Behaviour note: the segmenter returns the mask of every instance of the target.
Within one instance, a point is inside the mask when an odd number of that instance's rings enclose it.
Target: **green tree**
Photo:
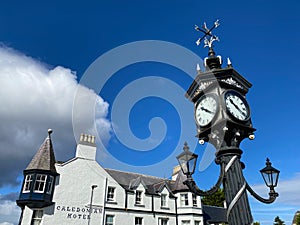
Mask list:
[[[214,206],[223,207],[224,205],[225,195],[223,189],[218,189],[218,191],[211,195],[206,196],[202,197],[202,203],[205,205]]]
[[[260,225],[260,222],[254,222],[253,225]]]
[[[300,214],[297,214],[296,219],[296,225],[300,225]]]
[[[280,216],[276,216],[274,220],[274,225],[285,225],[284,221],[283,221],[278,217]]]

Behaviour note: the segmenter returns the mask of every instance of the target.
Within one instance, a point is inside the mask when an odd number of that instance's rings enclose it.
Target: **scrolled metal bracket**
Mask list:
[[[246,184],[246,188],[251,195],[259,201],[267,204],[273,203],[279,195],[273,188],[270,188],[269,197],[269,199],[264,198],[260,196],[252,189],[248,183]]]
[[[183,182],[184,184],[188,186],[189,190],[196,195],[201,196],[206,196],[211,195],[217,191],[220,187],[223,181],[225,172],[224,165],[225,164],[221,164],[221,169],[219,177],[217,182],[211,189],[207,190],[202,190],[199,188],[194,180],[191,175],[188,176],[186,181]]]

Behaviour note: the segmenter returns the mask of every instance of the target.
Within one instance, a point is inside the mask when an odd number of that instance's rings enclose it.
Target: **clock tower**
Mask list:
[[[186,97],[194,104],[195,108],[194,114],[197,130],[197,136],[201,145],[207,142],[213,145],[216,149],[216,163],[221,165],[225,174],[223,182],[227,207],[227,218],[230,225],[244,225],[252,223],[252,217],[246,191],[246,182],[241,171],[245,166],[240,160],[243,152],[240,148],[240,144],[245,138],[254,139],[254,129],[252,125],[250,107],[246,99],[246,95],[251,87],[251,83],[244,78],[241,74],[234,69],[229,59],[226,66],[222,66],[222,60],[221,56],[217,56],[213,48],[213,42],[219,39],[211,31],[220,24],[216,21],[213,27],[209,30],[204,23],[202,28],[196,26],[195,29],[204,33],[204,36],[196,42],[199,45],[203,39],[205,46],[209,48],[208,56],[204,60],[204,65],[205,71],[198,70],[198,74],[186,92]]]

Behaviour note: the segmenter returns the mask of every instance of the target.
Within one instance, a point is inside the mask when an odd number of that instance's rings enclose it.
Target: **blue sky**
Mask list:
[[[299,124],[300,69],[298,65],[300,45],[300,5],[296,0],[288,1],[188,1],[107,1],[64,2],[55,1],[4,1],[0,3],[0,62],[1,86],[0,97],[3,105],[0,114],[3,125],[0,129],[1,157],[0,206],[0,224],[5,222],[16,223],[19,214],[12,204],[20,187],[20,175],[43,140],[49,127],[54,130],[53,139],[57,159],[66,160],[74,156],[77,133],[92,131],[92,126],[96,123],[99,147],[98,160],[103,166],[142,172],[167,177],[176,162],[173,156],[180,152],[184,141],[188,142],[200,157],[196,177],[200,188],[210,188],[217,179],[219,168],[212,163],[213,149],[197,145],[196,130],[193,119],[193,105],[183,96],[196,74],[196,63],[207,55],[207,49],[194,44],[201,34],[193,29],[195,24],[201,25],[205,20],[209,26],[218,18],[222,24],[214,31],[221,41],[214,44],[216,53],[222,56],[224,63],[229,56],[234,68],[254,85],[246,96],[250,104],[253,125],[257,129],[255,141],[245,140],[241,146],[244,152],[241,160],[246,163],[245,177],[262,195],[268,196],[258,170],[263,168],[267,156],[274,166],[281,170],[278,190],[280,197],[274,204],[266,206],[249,197],[255,221],[269,225],[278,214],[288,225],[300,206],[297,191],[300,184],[300,173],[298,148],[300,139]],[[81,119],[74,136],[72,118],[74,111],[73,98],[78,86],[91,101],[79,101]],[[105,82],[101,79],[108,74],[108,68],[114,71]],[[103,66],[104,58],[111,59]],[[150,48],[138,48],[144,44]],[[124,126],[128,122],[131,131]]]

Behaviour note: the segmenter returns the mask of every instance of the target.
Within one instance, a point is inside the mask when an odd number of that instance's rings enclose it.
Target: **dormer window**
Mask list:
[[[30,192],[31,185],[33,180],[33,174],[30,174],[26,175],[24,184],[23,189],[23,193],[27,193]]]
[[[46,180],[47,176],[43,174],[37,174],[36,176],[34,188],[34,192],[39,193],[43,193],[45,188]]]
[[[136,191],[135,205],[136,204],[140,204],[138,205],[142,204],[142,191]]]
[[[115,188],[113,187],[108,187],[107,197],[107,201],[110,201],[111,202],[115,200]]]
[[[161,197],[161,207],[167,207],[167,195],[166,194],[162,194]]]

